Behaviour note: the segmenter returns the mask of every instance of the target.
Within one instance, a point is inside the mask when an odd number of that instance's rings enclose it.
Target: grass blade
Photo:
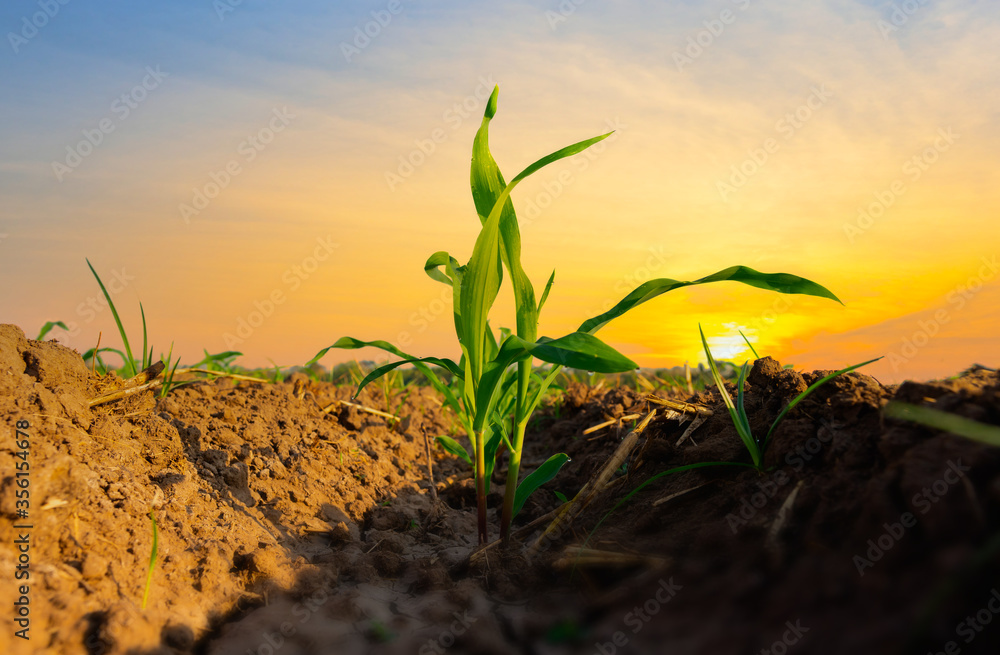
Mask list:
[[[744,362],[739,375],[737,385],[738,393],[736,407],[738,415],[743,425],[744,429],[748,434],[752,434],[751,431],[748,417],[745,410],[744,400],[745,394],[745,382],[749,366],[747,362]]]
[[[47,321],[43,326],[35,340],[38,341],[42,341],[47,334],[55,327],[59,327],[66,331],[70,330],[63,321]]]
[[[585,547],[593,535],[610,516],[617,510],[645,488],[654,482],[665,476],[705,467],[716,466],[737,466],[741,467],[754,468],[750,465],[742,462],[703,462],[675,467],[655,474],[639,485],[619,501],[603,516],[589,533],[583,544]]]
[[[819,387],[838,376],[874,362],[883,358],[879,357],[868,361],[844,368],[828,375],[821,379],[815,382],[790,402],[779,414],[768,431],[764,441],[763,448],[766,449],[773,432],[784,418],[789,411]]]
[[[152,541],[150,561],[148,569],[146,583],[142,600],[141,608],[145,610],[151,588],[153,575],[157,558],[158,550],[158,532],[157,523],[152,508],[149,513],[152,524]]]
[[[729,414],[740,437],[751,456],[755,467],[759,469],[761,462],[761,451],[757,443],[744,420],[739,414],[727,389],[710,350],[700,325],[699,331],[703,345],[710,367],[710,371]]]
[[[746,336],[745,336],[740,329],[739,333],[744,340],[751,351],[754,355],[755,359],[760,359],[760,358],[757,352]]]
[[[151,350],[148,346],[148,342],[147,325],[144,313],[144,309],[140,301],[140,311],[142,320],[143,332],[143,343],[142,356],[141,369],[145,369],[152,364],[152,354]]]
[[[896,419],[912,421],[922,425],[950,433],[991,446],[1000,447],[1000,427],[983,423],[961,416],[935,409],[892,400],[884,409],[885,416]]]
[[[85,259],[92,273],[96,279],[108,304],[117,325],[121,337],[123,341],[127,360],[125,366],[127,376],[132,377],[138,373],[135,367],[135,363],[127,336],[116,308],[104,284],[88,259]]]

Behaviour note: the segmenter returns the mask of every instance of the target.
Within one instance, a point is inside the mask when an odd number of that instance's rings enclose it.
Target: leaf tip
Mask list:
[[[497,109],[497,103],[499,91],[499,86],[497,83],[494,87],[486,107],[485,116],[487,119],[491,119],[495,116]]]

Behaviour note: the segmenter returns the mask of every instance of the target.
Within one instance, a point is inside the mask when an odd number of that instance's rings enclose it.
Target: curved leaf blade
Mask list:
[[[422,358],[408,358],[386,364],[378,367],[369,372],[359,384],[353,396],[355,399],[367,385],[385,375],[395,369],[403,365],[411,363],[416,365],[420,364],[431,363],[450,370],[458,366],[449,360],[433,357],[426,357]]]
[[[1000,427],[984,423],[955,414],[935,409],[894,400],[888,403],[883,411],[885,416],[896,419],[912,421],[931,428],[947,432],[994,447],[1000,447]]]
[[[661,278],[650,280],[640,285],[609,310],[584,322],[577,330],[583,332],[594,333],[612,320],[624,314],[633,308],[669,291],[679,288],[722,281],[733,281],[764,289],[787,294],[811,295],[841,302],[835,295],[823,286],[802,277],[784,273],[763,273],[745,266],[733,266],[693,281],[680,281],[668,278]]]
[[[810,385],[807,389],[793,399],[779,414],[769,429],[764,440],[764,447],[765,449],[774,431],[787,414],[787,413],[819,387],[838,376],[874,362],[883,358],[879,357],[874,359],[844,368],[828,375]]]
[[[473,460],[464,447],[452,438],[444,435],[436,436],[436,440],[442,447],[442,448],[451,454],[456,456],[463,460],[471,466],[474,465]]]
[[[558,453],[552,456],[524,479],[517,487],[513,506],[512,517],[516,517],[529,497],[540,487],[555,477],[561,469],[571,459],[564,453]]]
[[[699,331],[704,350],[708,360],[712,376],[739,436],[750,454],[755,467],[759,468],[761,464],[761,449],[750,431],[749,427],[738,411],[728,391],[707,343],[704,333],[699,324]]]
[[[533,286],[521,265],[521,242],[518,223],[514,206],[508,195],[503,202],[498,227],[500,236],[502,264],[510,271],[515,298],[517,335],[532,342],[536,338],[538,317]],[[499,89],[495,86],[481,125],[474,139],[470,171],[470,184],[473,198],[480,220],[484,225],[507,185],[489,147],[489,124],[495,114]]]
[[[42,341],[49,332],[55,327],[59,327],[66,331],[70,331],[64,321],[47,321],[40,330],[38,336],[34,339],[37,341]]]

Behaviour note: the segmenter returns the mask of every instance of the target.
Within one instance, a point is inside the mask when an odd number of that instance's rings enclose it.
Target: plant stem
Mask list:
[[[510,454],[501,519],[501,538],[505,543],[509,542],[511,525],[513,517],[513,506],[516,494],[523,444],[527,423],[530,418],[525,410],[528,400],[527,395],[531,372],[531,360],[518,362],[518,391],[515,408],[515,423],[514,438],[511,444],[513,448]]]
[[[522,449],[526,426],[526,422],[518,422],[513,443],[514,449],[510,454],[501,521],[501,537],[505,542],[509,542],[511,524],[513,519],[512,512],[517,489]]]
[[[480,430],[475,432],[476,446],[476,488],[478,512],[478,521],[479,545],[484,545],[488,542],[487,522],[485,466],[485,446],[483,432],[484,431]]]

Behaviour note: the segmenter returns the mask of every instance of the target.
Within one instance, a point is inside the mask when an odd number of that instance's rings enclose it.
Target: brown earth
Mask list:
[[[741,467],[708,467],[657,478],[617,509],[586,542],[589,548],[648,556],[640,565],[558,567],[566,546],[585,543],[589,533],[628,492],[671,467],[709,461],[750,461],[715,391],[689,398],[716,411],[683,445],[676,443],[688,425],[657,417],[607,492],[538,551],[494,549],[469,564],[475,544],[474,490],[465,464],[434,448],[435,501],[428,475],[424,439],[455,430],[432,390],[415,386],[388,407],[381,392],[366,389],[357,402],[404,417],[400,424],[346,406],[325,416],[317,408],[349,397],[353,389],[310,382],[301,375],[281,384],[203,382],[176,390],[159,402],[148,393],[89,409],[88,400],[121,382],[91,375],[78,354],[55,343],[30,341],[15,326],[0,326],[0,412],[5,426],[0,446],[0,652],[274,654],[353,653],[699,653],[997,653],[1000,640],[1000,538],[1000,450],[883,417],[880,408],[893,397],[1000,425],[1000,376],[981,367],[946,381],[885,386],[858,372],[834,379],[794,410],[772,437],[764,473]],[[647,411],[647,402],[630,390],[573,386],[534,423],[524,458],[529,469],[557,450],[573,457],[561,474],[529,501],[517,522],[521,526],[557,507],[555,489],[571,497],[605,464],[627,430],[611,428],[584,436],[583,430],[608,418]],[[764,358],[752,369],[746,402],[755,434],[764,435],[782,406],[823,372],[800,375]],[[26,520],[17,513],[18,422],[27,421],[30,505]],[[150,508],[159,523],[159,553],[147,608],[141,609],[152,540]],[[14,637],[21,585],[28,584],[29,641]],[[28,534],[29,579],[16,581],[19,538]],[[501,470],[491,492],[491,530],[497,523]]]

